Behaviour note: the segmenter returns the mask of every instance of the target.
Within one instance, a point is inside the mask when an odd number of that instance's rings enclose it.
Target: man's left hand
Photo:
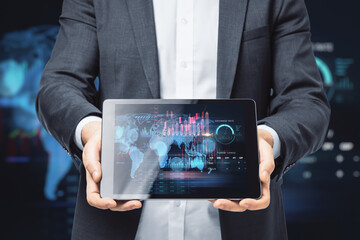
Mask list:
[[[262,190],[262,196],[258,199],[251,199],[247,198],[240,201],[223,199],[210,200],[213,204],[214,207],[220,209],[228,211],[237,212],[243,212],[247,210],[259,210],[264,209],[268,207],[270,203],[270,174],[274,171],[275,165],[273,153],[273,140],[271,135],[266,130],[260,129],[258,131],[259,151],[260,159],[259,174],[261,182]]]

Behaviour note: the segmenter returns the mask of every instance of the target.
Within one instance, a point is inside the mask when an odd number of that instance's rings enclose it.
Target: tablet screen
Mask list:
[[[122,199],[132,199],[136,196],[140,198],[236,198],[240,196],[249,195],[249,158],[254,158],[247,150],[246,122],[243,104],[215,103],[198,103],[196,104],[115,104],[114,110],[113,147],[114,151],[113,168],[113,195],[118,196]],[[256,157],[253,161],[258,161]]]

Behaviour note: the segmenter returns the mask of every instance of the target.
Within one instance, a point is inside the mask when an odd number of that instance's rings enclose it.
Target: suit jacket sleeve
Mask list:
[[[60,28],[57,39],[50,59],[44,69],[36,102],[36,108],[39,120],[45,128],[63,147],[69,154],[78,166],[81,153],[74,143],[73,138],[76,126],[83,118],[89,115],[101,116],[101,112],[97,107],[97,92],[94,84],[94,80],[98,74],[98,49],[96,31],[96,25],[92,0],[64,0],[62,13],[60,17]]]
[[[281,1],[275,1],[281,4],[278,8],[279,10],[275,17],[274,25],[272,29],[273,83],[273,87],[274,93],[269,106],[270,113],[268,117],[259,121],[259,124],[265,124],[271,127],[278,133],[281,143],[281,152],[280,156],[276,161],[276,167],[273,176],[275,175],[279,178],[301,158],[318,150],[321,146],[326,134],[329,122],[330,114],[330,108],[325,94],[324,93],[322,83],[313,53],[311,41],[310,24],[307,11],[303,0],[285,0]]]

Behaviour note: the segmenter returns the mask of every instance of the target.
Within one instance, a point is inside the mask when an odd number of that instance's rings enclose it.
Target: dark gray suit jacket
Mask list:
[[[265,124],[271,127],[278,133],[281,143],[281,155],[276,161],[276,169],[272,175],[271,190],[271,204],[266,210],[241,213],[220,212],[220,220],[223,239],[286,239],[287,237],[281,190],[282,175],[302,157],[319,149],[325,136],[329,119],[330,111],[315,62],[310,41],[309,22],[307,11],[303,0],[220,0],[217,82],[217,98],[251,98],[256,101],[259,124]],[[76,147],[73,141],[74,132],[79,121],[89,115],[101,115],[102,101],[111,98],[159,98],[159,70],[153,8],[151,0],[64,0],[63,9],[60,19],[61,27],[52,55],[44,71],[36,104],[39,119],[50,134],[55,137],[72,157],[81,174],[79,189],[73,228],[73,239],[133,239],[136,233],[141,211],[117,212],[99,210],[89,206],[86,201],[84,168],[81,163],[81,153]],[[98,75],[100,80],[100,90],[95,89],[94,80]]]

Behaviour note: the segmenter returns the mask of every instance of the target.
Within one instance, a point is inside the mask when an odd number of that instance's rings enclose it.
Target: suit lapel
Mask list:
[[[138,48],[146,78],[148,82],[151,92],[154,98],[160,98],[159,73],[159,66],[158,57],[156,36],[154,16],[152,0],[126,0],[129,13],[134,33],[136,43]]]
[[[217,89],[216,98],[230,98],[236,72],[240,47],[244,25],[248,2],[248,0],[220,0],[219,25],[218,45],[217,84]]]
[[[248,0],[220,0],[219,19],[218,51],[217,78],[217,98],[229,98],[231,93],[237,67],[239,51],[247,8]],[[136,42],[142,62],[146,78],[154,98],[160,98],[159,65],[157,47],[155,25],[152,0],[126,0],[132,24]]]

